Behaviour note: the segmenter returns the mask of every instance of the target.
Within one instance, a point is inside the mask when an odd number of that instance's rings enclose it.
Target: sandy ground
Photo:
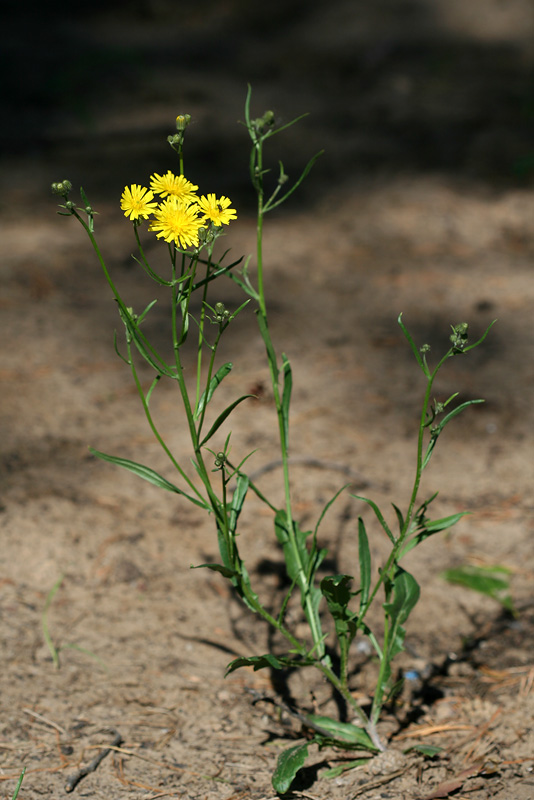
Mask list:
[[[162,134],[177,113],[168,88],[145,104],[142,124],[127,116],[126,103],[104,107],[91,143],[80,136],[80,118],[49,116],[48,147],[4,160],[0,318],[2,342],[0,629],[2,641],[0,763],[3,796],[11,797],[21,767],[27,769],[21,798],[59,797],[78,768],[116,742],[97,770],[82,779],[73,794],[98,798],[171,797],[242,800],[274,797],[269,780],[280,749],[305,735],[298,722],[266,701],[254,704],[250,689],[280,700],[282,690],[300,708],[336,713],[329,688],[308,671],[288,676],[284,686],[263,672],[239,671],[224,679],[225,665],[237,654],[266,653],[269,632],[241,607],[218,575],[189,566],[218,559],[215,530],[200,511],[89,455],[87,445],[148,464],[172,478],[164,456],[152,439],[127,371],[112,349],[117,312],[83,232],[73,221],[57,217],[46,183],[68,176],[83,183],[99,213],[97,235],[126,301],[139,308],[154,298],[154,288],[131,260],[132,234],[117,205],[125,181],[144,182],[150,170],[176,168]],[[306,120],[281,148],[290,165],[328,144],[303,194],[267,223],[266,246],[267,286],[275,345],[290,356],[295,374],[291,424],[295,507],[303,524],[312,525],[322,506],[345,481],[383,506],[406,504],[411,486],[422,379],[396,321],[400,311],[418,344],[428,342],[436,355],[448,347],[449,324],[468,320],[474,340],[495,317],[498,321],[481,349],[448,363],[436,384],[437,397],[486,398],[445,430],[423,484],[422,497],[439,490],[434,516],[472,511],[451,533],[432,538],[406,560],[422,587],[422,599],[411,617],[400,667],[420,674],[380,723],[388,753],[333,780],[323,776],[327,767],[340,763],[340,753],[314,750],[295,787],[294,797],[392,799],[459,797],[526,800],[534,795],[534,615],[532,610],[534,437],[533,408],[534,192],[529,182],[502,182],[490,154],[523,135],[495,125],[470,141],[475,174],[440,169],[384,169],[348,175],[345,166],[364,152],[385,163],[402,157],[392,121],[380,144],[369,127],[360,138],[349,112],[341,126]],[[235,177],[236,152],[245,164],[236,81],[198,90],[204,77],[189,70],[187,84],[195,120],[191,133],[190,173],[203,187],[234,196],[240,216],[225,241],[237,256],[254,250],[254,222],[244,169]],[[241,456],[255,449],[250,469],[260,471],[277,457],[275,413],[253,311],[246,310],[229,329],[221,356],[236,366],[219,391],[221,404],[252,390],[261,396],[240,406],[232,425],[232,451]],[[344,493],[320,529],[332,572],[356,572],[358,515],[369,525],[374,562],[380,564],[387,547],[368,509]],[[253,498],[244,512],[240,546],[259,594],[274,605],[283,595],[271,516]],[[518,617],[505,614],[495,601],[443,582],[441,570],[468,563],[507,566]],[[305,16],[299,29],[302,70],[311,51],[320,60],[355,41],[334,40],[335,11]],[[188,463],[187,433],[174,387],[162,385],[154,396],[155,413],[171,446]],[[414,82],[407,67],[395,84],[375,86],[374,96],[418,114],[437,86]],[[363,703],[372,689],[374,666],[360,649],[353,649],[351,687]],[[280,87],[278,113],[287,120],[295,111],[290,87],[259,78],[258,114]],[[478,42],[493,42],[493,26],[480,27],[452,3],[440,30],[478,31]],[[164,295],[147,322],[147,330],[163,348],[169,345]],[[498,30],[520,43],[528,6],[516,3]],[[50,590],[63,577],[46,616],[61,665],[56,669],[44,638],[42,617]],[[296,109],[317,111],[331,76],[317,92],[304,85]],[[210,123],[228,148],[228,160],[205,157]],[[283,488],[277,469],[261,473],[262,488],[279,500]],[[222,281],[218,298],[233,308],[242,300],[234,283]],[[407,749],[421,743],[443,747],[438,757],[426,760]],[[141,38],[141,24],[128,30],[130,46]],[[406,140],[414,162],[426,156]],[[365,50],[368,61],[387,57],[387,53]],[[256,65],[267,60],[268,37]],[[109,39],[114,35],[112,21],[104,17]],[[298,460],[315,459],[322,465],[307,467]],[[211,23],[214,37],[225,15]]]

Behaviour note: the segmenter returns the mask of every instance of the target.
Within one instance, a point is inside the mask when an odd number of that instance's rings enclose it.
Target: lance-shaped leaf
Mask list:
[[[230,535],[235,536],[238,519],[244,504],[249,485],[249,479],[247,475],[238,472],[236,480],[236,487],[233,494],[230,506],[229,523],[229,531]]]
[[[259,309],[256,311],[259,329],[266,348],[268,358],[275,380],[278,381],[279,368],[278,368],[276,356],[269,334],[267,321]]]
[[[216,432],[236,407],[247,398],[253,398],[256,396],[251,394],[247,394],[242,396],[229,405],[216,419],[206,435],[200,443],[200,446],[204,446]]]
[[[285,794],[289,789],[299,769],[303,766],[308,755],[308,742],[301,744],[295,745],[283,751],[279,756],[277,761],[277,765],[272,777],[272,784],[275,791],[280,794]]]
[[[283,376],[282,412],[284,430],[284,434],[286,447],[288,447],[289,439],[289,412],[292,387],[292,372],[289,360],[285,354],[282,354]]]
[[[462,517],[470,514],[470,512],[460,512],[453,515],[433,521],[425,521],[424,527],[411,538],[407,542],[398,555],[398,561],[402,558],[411,550],[416,546],[431,536],[442,531],[453,527]]]
[[[419,585],[413,576],[398,566],[393,582],[393,602],[383,604],[390,621],[390,636],[388,650],[384,657],[391,661],[397,654],[403,650],[403,644],[405,636],[403,625],[419,599],[420,593]]]
[[[308,715],[308,719],[323,732],[327,734],[334,740],[350,743],[355,746],[359,746],[372,751],[377,751],[377,747],[373,743],[366,731],[362,728],[352,724],[338,721],[326,716],[312,715]]]
[[[375,502],[363,496],[351,495],[353,498],[361,500],[369,505],[373,510],[379,522],[389,539],[395,544],[396,540],[394,536],[386,522],[379,508]]]
[[[509,581],[510,569],[500,566],[487,566],[466,565],[450,569],[440,573],[448,582],[466,587],[497,600],[502,606],[513,614],[518,614],[509,593]]]
[[[188,494],[170,482],[158,473],[146,466],[124,458],[109,455],[96,450],[90,447],[89,449],[92,454],[100,459],[117,465],[131,472],[150,483],[158,487],[183,496],[196,505],[202,508],[208,508],[206,503]]]
[[[360,574],[360,610],[363,611],[367,606],[369,598],[371,579],[371,556],[368,538],[362,517],[358,519],[358,525],[359,562]]]
[[[281,656],[277,657],[270,653],[261,656],[239,657],[233,660],[227,665],[225,676],[238,669],[244,667],[252,667],[254,671],[266,668],[281,670],[285,668],[297,667],[310,665],[314,662],[310,659],[303,659],[287,656]]]
[[[176,378],[176,374],[151,347],[146,339],[141,332],[137,324],[124,304],[119,303],[119,312],[127,330],[127,334],[141,355],[153,368],[158,373],[172,378]]]
[[[211,379],[207,391],[203,392],[194,415],[194,419],[197,420],[201,415],[205,407],[210,401],[215,391],[226,376],[229,374],[233,367],[232,362],[227,362],[218,369],[216,373]]]

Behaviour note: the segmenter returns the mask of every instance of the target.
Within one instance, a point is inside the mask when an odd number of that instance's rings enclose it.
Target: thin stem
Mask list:
[[[262,334],[266,346],[272,387],[277,414],[282,461],[287,531],[292,552],[298,571],[298,583],[315,650],[320,659],[325,655],[325,647],[319,621],[310,596],[310,584],[302,563],[295,536],[290,487],[289,462],[289,443],[286,436],[286,429],[278,382],[278,368],[272,355],[274,350],[268,326],[263,274],[263,225],[264,215],[263,162],[263,138],[249,126],[249,132],[253,142],[253,156],[251,160],[251,171],[257,194],[257,274],[259,305],[259,313],[263,319]]]

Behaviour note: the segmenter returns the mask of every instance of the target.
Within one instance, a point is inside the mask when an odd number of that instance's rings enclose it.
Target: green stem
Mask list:
[[[289,443],[286,437],[286,429],[278,382],[278,367],[271,355],[274,351],[271,337],[268,328],[268,324],[263,275],[263,223],[264,217],[263,160],[263,138],[248,127],[253,143],[253,157],[251,161],[251,171],[257,194],[257,274],[259,305],[259,313],[263,319],[262,334],[265,343],[275,404],[277,413],[282,462],[287,530],[294,559],[298,569],[298,583],[315,650],[319,659],[325,655],[324,641],[319,621],[310,597],[310,584],[302,563],[295,536],[291,499],[289,467]]]

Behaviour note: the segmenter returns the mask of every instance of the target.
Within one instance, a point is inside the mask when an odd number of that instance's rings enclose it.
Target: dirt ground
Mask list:
[[[181,19],[189,62],[177,65],[168,53],[140,79],[135,51],[151,38],[171,48],[171,6],[139,3],[131,19],[101,107],[89,90],[80,112],[74,75],[57,104],[50,103],[33,148],[12,129],[11,156],[2,158],[0,300],[2,342],[0,628],[0,793],[10,799],[21,768],[26,768],[22,800],[64,796],[71,776],[110,746],[107,757],[71,791],[78,797],[266,800],[274,796],[270,780],[279,751],[305,735],[297,719],[252,692],[322,713],[337,713],[329,688],[310,672],[277,677],[242,669],[224,679],[225,666],[234,656],[267,653],[269,632],[241,607],[219,575],[189,566],[218,559],[214,525],[200,511],[121,470],[90,457],[88,446],[148,464],[174,480],[147,426],[128,371],[112,349],[117,312],[88,241],[74,220],[58,218],[47,184],[65,177],[83,185],[96,209],[99,242],[127,302],[138,309],[154,297],[154,287],[132,261],[132,233],[117,205],[124,183],[144,182],[151,171],[177,168],[165,140],[178,110],[193,113],[185,170],[203,190],[230,194],[240,214],[225,242],[236,256],[253,252],[255,232],[243,131],[238,125],[246,80],[257,81],[256,114],[273,104],[283,120],[309,109],[313,114],[279,144],[290,174],[321,146],[327,148],[302,194],[267,222],[266,269],[274,343],[292,359],[294,379],[291,425],[293,501],[303,524],[312,525],[325,502],[346,482],[384,507],[406,504],[413,479],[417,421],[423,389],[420,373],[395,321],[400,312],[418,344],[429,343],[436,357],[448,347],[449,324],[467,320],[475,339],[495,317],[498,321],[482,348],[448,363],[435,386],[437,397],[486,398],[446,428],[424,481],[421,498],[440,490],[433,516],[471,511],[452,532],[432,538],[405,560],[423,589],[398,665],[411,676],[396,707],[385,712],[380,731],[389,744],[387,753],[333,779],[323,773],[343,761],[340,753],[314,748],[290,795],[314,800],[458,798],[524,800],[534,797],[533,421],[534,188],[531,173],[510,174],[512,160],[533,153],[528,126],[514,117],[515,99],[532,83],[534,28],[530,3],[491,4],[490,14],[471,15],[460,3],[420,3],[408,36],[394,3],[381,2],[362,22],[349,3],[273,4],[272,22],[243,3],[204,3]],[[275,414],[254,313],[247,309],[227,332],[222,356],[235,367],[219,390],[221,404],[251,390],[260,397],[239,407],[232,422],[232,452],[240,457],[255,449],[250,465],[266,493],[279,500],[283,489],[278,469],[263,470],[277,458]],[[283,597],[272,519],[252,497],[243,514],[240,546],[258,593],[274,606]],[[344,493],[320,528],[332,572],[357,572],[357,516],[368,523],[376,566],[387,548],[368,508]],[[468,563],[507,566],[517,617],[503,612],[496,601],[445,583],[440,571]],[[153,399],[157,419],[175,453],[188,465],[187,433],[175,387],[161,385]],[[365,704],[376,669],[364,648],[353,647],[351,688]],[[84,41],[113,43],[123,16],[101,11],[83,29]],[[163,349],[168,341],[166,301],[162,294],[146,326]],[[229,69],[210,74],[209,47],[225,33]],[[48,595],[62,577],[45,618],[60,661],[56,669],[42,629]],[[218,298],[234,309],[241,299],[236,285],[223,280]],[[417,744],[439,745],[440,754],[427,760],[409,748]],[[134,74],[142,115],[122,90]],[[190,65],[196,47],[206,58],[204,69]],[[347,105],[347,87],[354,86],[360,102]],[[347,76],[355,46],[362,55]],[[269,73],[274,42],[278,69]],[[209,35],[199,16],[209,11]],[[173,81],[182,73],[177,101]],[[70,34],[83,30],[75,18]]]

